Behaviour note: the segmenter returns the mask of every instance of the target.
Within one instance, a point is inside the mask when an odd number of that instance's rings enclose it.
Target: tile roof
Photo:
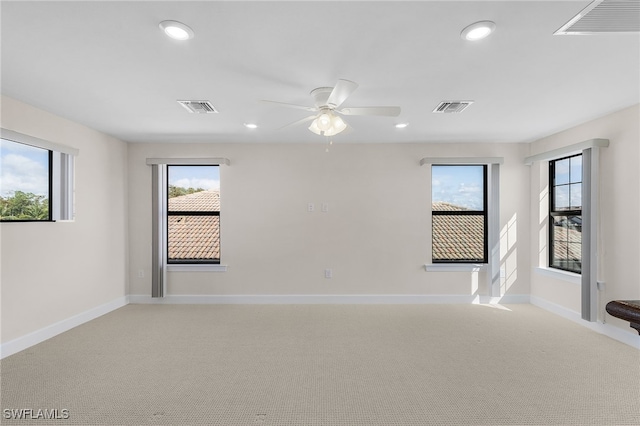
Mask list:
[[[482,260],[484,256],[484,220],[483,216],[462,215],[432,215],[432,256],[433,260]],[[464,211],[468,209],[450,203],[440,202],[434,202],[432,205],[432,211]]]
[[[565,260],[580,262],[582,257],[581,248],[582,237],[581,232],[578,228],[581,228],[581,221],[577,223],[569,218],[563,217],[558,217],[554,223],[554,239],[553,243],[554,257],[560,261]]]
[[[482,216],[453,215],[449,216],[444,215],[432,215],[432,233],[433,237],[432,254],[434,260],[469,260],[482,259],[483,255],[484,225]],[[581,233],[579,229],[580,223],[564,223],[568,220],[563,218],[564,222],[557,222],[554,245],[555,257],[561,261],[566,260],[580,262],[581,256]],[[468,209],[450,203],[440,202],[433,202],[432,211],[463,211]]]
[[[168,259],[173,260],[208,260],[220,258],[220,216],[191,216],[183,215],[179,216],[171,215],[168,219]],[[220,211],[219,191],[202,191],[169,199],[169,211]]]
[[[196,193],[170,198],[169,201],[169,211],[220,211],[220,200],[219,191],[201,191]]]
[[[482,216],[449,216],[433,215],[432,220],[433,246],[432,251],[434,260],[479,260],[483,258],[484,222]],[[185,260],[220,259],[220,225],[219,216],[169,216],[168,223],[169,245],[168,243],[169,259]],[[169,199],[169,209],[175,211],[198,211],[219,210],[220,206],[219,191],[203,191],[197,193],[176,197]],[[568,253],[570,259],[581,259],[580,249],[581,235],[579,231],[568,229],[566,235],[568,243],[564,241],[556,241],[554,246],[558,254]],[[449,203],[435,202],[431,208],[435,211],[462,211],[467,209]]]

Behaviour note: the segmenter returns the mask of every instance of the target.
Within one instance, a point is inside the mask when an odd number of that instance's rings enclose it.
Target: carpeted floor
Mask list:
[[[363,426],[464,425],[640,425],[640,351],[530,305],[510,305],[503,308],[477,305],[129,305],[1,361],[1,423],[27,425],[260,425],[264,426],[343,425]],[[31,417],[55,415],[68,419],[10,419],[13,410],[32,409]]]

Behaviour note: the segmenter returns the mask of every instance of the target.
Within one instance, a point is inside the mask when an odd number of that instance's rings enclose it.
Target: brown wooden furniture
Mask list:
[[[630,322],[630,327],[634,328],[640,335],[640,300],[618,300],[607,303],[606,310],[610,315]]]

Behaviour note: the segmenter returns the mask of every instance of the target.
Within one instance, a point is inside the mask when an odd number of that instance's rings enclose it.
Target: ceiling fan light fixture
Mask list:
[[[308,129],[312,132],[318,135],[325,136],[333,136],[340,133],[346,129],[347,125],[342,118],[333,114],[329,112],[326,112],[321,114],[313,120],[311,124]]]
[[[182,41],[194,38],[194,33],[192,29],[188,26],[180,22],[171,20],[167,20],[160,22],[159,27],[169,37],[173,39]]]
[[[343,121],[341,117],[337,116],[334,116],[332,120],[332,129],[336,132],[333,134],[336,134],[340,133],[345,130],[347,126],[345,122]]]
[[[465,40],[472,41],[476,41],[485,38],[491,34],[495,30],[496,26],[495,22],[489,21],[479,21],[468,26],[463,29],[461,33],[461,38]]]
[[[317,118],[313,120],[311,124],[308,128],[310,131],[318,135],[322,135],[322,131],[319,129],[318,124],[318,118]]]
[[[317,118],[317,126],[320,130],[325,132],[329,130],[331,128],[332,124],[332,117],[330,113],[324,113],[320,114]]]

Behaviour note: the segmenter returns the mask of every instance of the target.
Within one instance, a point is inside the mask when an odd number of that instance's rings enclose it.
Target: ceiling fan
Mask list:
[[[288,127],[312,121],[309,130],[316,134],[324,136],[332,136],[342,132],[349,127],[345,121],[341,118],[341,115],[380,116],[389,116],[394,117],[400,114],[402,108],[395,106],[356,107],[340,108],[343,103],[357,88],[358,84],[352,81],[341,79],[336,82],[335,87],[320,87],[313,90],[310,93],[314,101],[314,107],[293,104],[267,100],[263,100],[263,102],[273,103],[285,107],[306,110],[314,113],[314,114],[283,127]]]

